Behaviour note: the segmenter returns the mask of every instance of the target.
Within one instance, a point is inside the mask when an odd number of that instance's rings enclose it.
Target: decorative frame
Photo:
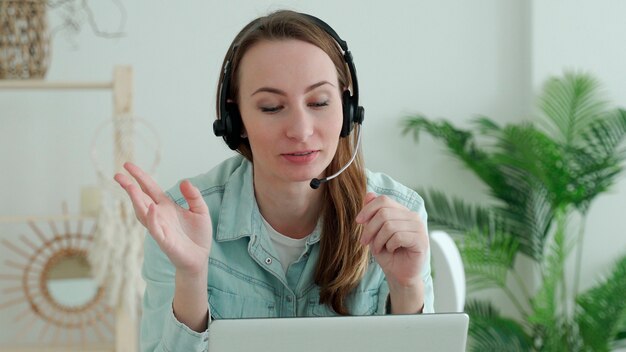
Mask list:
[[[38,337],[39,342],[50,342],[54,345],[86,345],[94,342],[98,344],[113,344],[115,333],[115,310],[108,305],[106,297],[107,291],[105,286],[97,286],[93,296],[83,303],[71,306],[59,301],[49,290],[49,280],[54,268],[64,259],[72,258],[88,265],[87,253],[93,241],[96,224],[94,217],[84,216],[70,216],[64,206],[62,216],[23,219],[33,233],[29,235],[21,234],[18,240],[13,241],[3,238],[1,242],[17,259],[6,258],[0,265],[4,266],[0,279],[11,283],[0,297],[0,310],[15,306],[25,306],[15,317],[15,323],[21,325],[15,339],[20,341],[27,332],[35,332],[34,323],[38,321],[43,324]],[[49,230],[45,231],[38,223],[47,221]],[[86,231],[82,228],[85,222],[91,222],[91,228]],[[58,222],[62,223],[63,229],[59,230]],[[94,278],[89,271],[89,277]]]

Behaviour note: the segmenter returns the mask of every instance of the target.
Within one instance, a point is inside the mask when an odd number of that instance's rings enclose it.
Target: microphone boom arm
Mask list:
[[[333,175],[320,179],[315,178],[310,181],[310,187],[314,189],[318,189],[321,184],[330,181],[338,176],[349,167],[356,157],[357,154],[360,147],[361,139],[361,126],[359,123],[357,142],[355,149],[349,162]]]

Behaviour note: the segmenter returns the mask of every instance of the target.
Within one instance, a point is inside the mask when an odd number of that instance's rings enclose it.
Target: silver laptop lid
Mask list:
[[[465,351],[469,318],[466,313],[447,313],[441,314],[366,316],[336,317],[233,319],[214,320],[209,327],[209,351],[229,352],[234,351],[310,352],[333,351],[349,352],[354,351],[364,352],[399,351],[419,351],[454,352]]]

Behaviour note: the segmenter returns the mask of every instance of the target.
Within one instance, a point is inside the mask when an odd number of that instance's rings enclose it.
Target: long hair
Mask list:
[[[366,188],[366,180],[362,154],[359,150],[354,161],[342,174],[322,188],[324,202],[321,213],[323,224],[320,242],[320,255],[316,265],[315,282],[320,288],[320,303],[327,304],[338,313],[344,315],[350,314],[346,307],[346,298],[358,284],[367,268],[369,252],[359,241],[363,226],[356,224],[355,218],[362,206]],[[247,50],[260,41],[295,39],[310,43],[320,48],[330,57],[336,68],[340,90],[351,86],[351,78],[339,46],[331,36],[305,16],[295,12],[282,10],[254,20],[244,27],[233,41],[225,57],[221,72],[220,83],[224,78],[224,68],[229,59],[231,67],[231,79],[228,98],[236,103],[239,90],[239,65]],[[361,126],[356,126],[351,135],[340,139],[335,156],[326,170],[326,174],[333,174],[349,161],[356,145],[356,131]],[[244,138],[237,151],[253,163],[253,156],[248,140]],[[217,100],[218,116],[220,96],[218,91]]]

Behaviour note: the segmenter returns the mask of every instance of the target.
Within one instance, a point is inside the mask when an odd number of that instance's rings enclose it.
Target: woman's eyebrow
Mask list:
[[[279,89],[271,87],[261,87],[252,93],[250,96],[252,96],[258,93],[262,92],[266,92],[279,95],[286,96],[286,92],[283,91]],[[326,84],[333,86],[331,87],[335,87],[333,84],[328,81],[324,80],[311,85],[305,89],[305,93],[307,93],[317,88]]]

